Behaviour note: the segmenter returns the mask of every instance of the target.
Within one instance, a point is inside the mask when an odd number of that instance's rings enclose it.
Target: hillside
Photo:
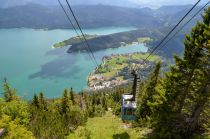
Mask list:
[[[155,64],[155,62],[159,61],[161,59],[160,57],[156,55],[152,55],[150,59],[144,63],[143,64],[143,59],[148,56],[148,53],[131,53],[133,54],[116,55],[108,56],[103,58],[103,60],[102,64],[100,64],[98,68],[91,73],[88,78],[88,83],[89,87],[91,90],[95,90],[107,88],[113,88],[117,86],[124,85],[129,83],[133,80],[133,76],[130,73],[132,72],[132,68],[137,68],[135,69],[141,72],[141,78],[148,77],[148,76],[150,72],[153,68]],[[163,58],[162,59],[163,65],[165,65]]]
[[[167,24],[165,23],[175,24],[180,15],[184,15],[184,11],[189,9],[187,6],[173,6],[176,8],[172,8],[169,6],[165,6],[157,10],[155,10],[148,8],[132,8],[120,7],[104,5],[78,5],[72,7],[77,17],[79,22],[83,28],[92,28],[112,26],[117,26],[150,27],[161,27]],[[60,28],[72,28],[66,18],[60,6],[55,5],[51,5],[45,6],[47,5],[32,4],[30,3],[26,5],[22,5],[6,8],[0,8],[0,28],[19,28],[23,27],[28,28],[47,28],[51,29]],[[97,10],[100,9],[100,12]],[[173,18],[173,22],[171,21]]]
[[[137,27],[150,26],[156,26],[161,25],[158,18],[154,18],[152,13],[144,12],[144,9],[125,8],[121,7],[110,6],[100,5],[88,5],[84,6],[73,6],[74,11],[77,16],[78,20],[83,28],[94,28],[98,27],[117,26],[132,26]],[[4,9],[0,9],[0,28],[18,28],[22,27],[31,28],[47,28],[51,29],[58,28],[72,28],[66,18],[61,8],[57,6],[43,6],[35,4],[30,4],[22,6],[17,6],[9,8]],[[100,8],[100,13],[96,11]]]
[[[145,136],[150,130],[146,128],[137,128],[139,127],[133,128],[126,126],[128,124],[123,123],[119,117],[114,115],[109,111],[107,111],[105,115],[102,117],[89,118],[85,127],[79,127],[74,133],[74,134],[68,136],[67,139],[79,139],[88,138],[88,137],[92,139],[134,139],[144,138],[144,134]]]
[[[144,43],[150,49],[151,49],[157,45],[167,32],[168,32],[170,28],[166,27],[162,27],[164,28],[142,28],[135,30],[124,32],[117,33],[106,35],[97,36],[87,35],[88,42],[92,51],[97,51],[110,48],[116,48],[129,45],[133,43]],[[188,29],[184,29],[182,33],[177,34],[165,47],[165,49],[161,50],[158,54],[165,57],[172,58],[173,58],[174,54],[181,55],[183,54],[184,47],[183,44],[184,37],[183,33],[185,33],[189,32]],[[78,36],[77,36],[66,40],[65,40],[54,45],[54,47],[70,46],[67,52],[69,53],[76,52],[87,52],[87,48],[85,47],[84,46],[83,42],[78,41]]]
[[[132,0],[122,0],[118,1],[108,0],[99,0],[101,1],[95,0],[85,0],[85,3],[84,0],[71,0],[71,3],[74,5],[82,5],[80,4],[93,5],[102,4],[107,5],[111,5],[125,7],[133,7],[137,8],[142,7],[148,7],[148,6],[152,8],[157,8],[161,6],[162,5],[176,5],[183,4],[183,5],[187,4],[191,4],[194,2],[192,1],[180,1],[182,0],[172,1],[173,2],[166,0],[159,0],[158,2],[155,0],[140,1]],[[1,7],[4,8],[11,7],[19,5],[25,5],[29,3],[34,3],[44,5],[58,5],[58,2],[55,0],[35,0],[37,1],[31,0],[1,0],[0,5],[0,9]]]
[[[191,5],[170,5],[168,6],[163,6],[157,9],[156,11],[158,14],[167,15],[172,15],[184,10],[189,9],[193,6]]]
[[[114,1],[110,0],[100,0],[102,1],[94,0],[86,0],[84,4],[84,0],[71,0],[71,3],[74,5],[79,5],[83,4],[90,5],[96,5],[100,4],[109,5],[125,7],[137,7],[141,6],[136,3],[132,2],[129,0]],[[13,7],[19,5],[26,5],[32,3],[38,4],[46,6],[53,5],[58,5],[58,1],[56,0],[35,0],[37,1],[31,0],[8,0],[10,1],[6,0],[1,0],[0,4],[0,8],[4,8]]]
[[[168,23],[169,24],[174,24],[172,23],[176,22],[183,17],[183,13],[187,13],[187,12],[190,8],[190,6],[189,6],[185,8],[178,8],[181,9],[167,17]],[[187,28],[191,28],[192,26],[196,26],[195,25],[198,20],[201,21],[202,17],[201,15],[203,13],[199,13],[201,14],[198,14],[198,16],[197,16],[188,24]],[[200,7],[196,7],[187,19],[191,18],[192,15],[195,15],[193,14],[200,10]],[[185,21],[187,21],[186,19]]]
[[[95,38],[89,39],[88,42],[90,44],[90,48],[92,51],[96,51],[109,48],[115,48],[128,45],[128,44],[137,43],[143,43],[145,42],[142,42],[141,38],[150,38],[150,40],[158,41],[157,40],[162,36],[161,32],[157,29],[142,28],[140,29],[139,29],[131,31],[118,33],[107,35],[100,36]],[[68,51],[69,53],[74,52],[82,51],[86,51],[86,49],[83,45],[83,42],[78,42],[80,43],[71,43],[72,46],[70,47]],[[149,43],[151,41],[146,41],[145,43]]]
[[[67,40],[65,40],[61,42],[57,43],[52,46],[54,48],[61,48],[65,46],[69,46],[70,44],[70,46],[78,43],[81,43],[81,39],[83,42],[82,37],[84,37],[80,35],[80,36],[73,37]],[[85,38],[88,40],[98,37],[100,36],[96,35],[92,35],[84,34]]]

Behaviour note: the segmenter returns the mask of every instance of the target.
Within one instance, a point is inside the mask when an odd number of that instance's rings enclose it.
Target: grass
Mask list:
[[[140,43],[145,43],[153,41],[154,40],[148,37],[140,37],[142,38],[138,38],[137,41]]]
[[[68,139],[88,139],[86,138],[93,139],[139,139],[144,136],[141,135],[145,132],[146,129],[136,128],[129,128],[125,129],[123,124],[120,118],[117,117],[112,115],[111,112],[107,112],[105,116],[101,117],[89,118],[87,123],[85,127],[79,127],[74,133],[69,136],[68,135]]]
[[[133,54],[131,58],[134,59],[144,59],[150,54],[146,53],[145,54],[141,53],[143,54]],[[156,55],[151,55],[148,60],[151,61],[156,61],[160,60],[160,57]]]
[[[70,45],[77,43],[80,43],[81,39],[79,39],[83,36],[74,36],[76,37],[71,37],[70,39],[62,41],[63,42],[59,42],[53,45],[53,48],[61,48],[65,46]],[[98,35],[92,35],[84,34],[87,40],[92,39],[98,37]]]
[[[53,45],[54,48],[61,48],[67,45],[66,44],[65,42],[64,42],[60,42]]]
[[[146,137],[146,134],[152,131],[147,128],[126,128],[125,129],[124,124],[119,117],[113,116],[111,112],[109,111],[110,112],[106,112],[106,113],[103,117],[99,117],[89,118],[86,125],[78,127],[76,131],[68,136],[67,139],[156,139],[153,137]],[[198,135],[193,137],[192,139],[210,139],[210,135],[208,132],[208,134],[201,136],[203,135]]]
[[[117,72],[114,70],[112,70],[112,71],[104,73],[103,75],[107,78],[110,78],[115,76]]]
[[[137,61],[145,59],[148,55],[148,53],[134,53],[130,55],[121,55],[113,56],[109,59],[107,59],[106,58],[105,63],[103,63],[97,71],[97,75],[98,74],[102,75],[105,79],[105,81],[113,80],[113,78],[114,78],[119,81],[123,81],[124,78],[126,75],[118,75],[118,73],[123,72],[124,72],[129,69],[126,69],[131,67],[129,67],[130,65],[128,64],[132,64],[128,61],[132,60]],[[151,55],[149,59],[148,60],[152,62],[160,61],[162,59],[157,55]],[[89,82],[92,82],[92,78],[89,78]],[[125,76],[123,77],[121,76]]]
[[[125,79],[124,78],[123,76],[118,76],[120,77],[116,77],[116,79],[121,81]]]
[[[210,139],[210,133],[207,135],[196,135],[191,139]]]
[[[132,59],[136,61],[140,60],[141,59],[145,59],[148,55],[148,53],[133,53],[133,54],[129,56],[127,55],[120,55],[111,57],[111,59],[105,60],[105,63],[101,65],[101,67],[97,70],[97,74],[98,74],[102,75],[105,79],[107,81],[112,79],[113,78],[114,78],[119,81],[123,81],[124,77],[118,75],[119,72],[123,71],[127,67],[129,67],[129,60]],[[161,60],[159,56],[155,55],[151,55],[149,59],[147,60],[154,62],[159,61]],[[91,78],[88,79],[90,79],[89,81],[91,82]]]
[[[131,56],[132,57],[127,57],[126,55],[122,55],[115,57],[110,58],[112,59],[106,60],[105,65],[103,65],[99,71],[99,72],[103,75],[104,75],[104,77],[110,78],[116,76],[117,76],[117,72],[123,69],[124,68],[129,66],[128,62],[127,62],[130,58],[135,60],[144,59],[148,56],[148,53],[142,54],[144,53],[136,53]],[[160,57],[156,55],[151,55],[149,59],[147,60],[152,61],[159,61],[160,59]],[[105,70],[107,69],[103,67],[109,67],[109,70]],[[104,71],[102,72],[101,73],[100,71]]]

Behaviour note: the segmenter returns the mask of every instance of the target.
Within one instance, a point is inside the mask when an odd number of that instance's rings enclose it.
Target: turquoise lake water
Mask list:
[[[50,98],[59,97],[61,96],[64,89],[73,87],[74,90],[79,91],[87,89],[87,77],[95,68],[87,53],[72,53],[70,54],[66,53],[67,47],[60,49],[52,49],[52,45],[57,42],[62,41],[71,37],[76,36],[75,32],[72,30],[60,30],[62,29],[55,30],[51,30],[47,31],[30,29],[0,29],[0,80],[2,85],[3,78],[7,78],[11,85],[17,90],[17,94],[22,97],[28,99],[33,97],[34,93],[44,92],[45,95]],[[99,51],[94,53],[98,63],[100,63],[103,56],[114,54],[121,54],[135,52],[146,52],[147,48],[142,44],[138,45],[134,45],[127,47],[123,47],[114,49],[110,49]],[[136,28],[128,27],[111,27],[109,28],[89,29],[85,29],[84,32],[86,34],[93,34],[104,35],[119,32],[133,30]]]

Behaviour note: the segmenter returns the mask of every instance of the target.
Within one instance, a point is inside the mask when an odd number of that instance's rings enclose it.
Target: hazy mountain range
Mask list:
[[[138,7],[139,5],[135,3],[130,1],[131,0],[69,0],[70,3],[74,5],[95,5],[99,4],[110,5],[126,7]],[[52,5],[58,5],[58,1],[56,0],[1,0],[0,3],[0,7],[4,8],[20,5],[25,5],[31,3],[43,5],[47,6]],[[61,0],[62,3],[65,3],[65,0]]]
[[[180,17],[181,17],[190,9],[191,5],[179,6],[163,6],[156,10],[149,8],[131,8],[121,7],[102,5],[79,5],[77,6],[73,6],[73,9],[82,27],[87,28],[105,27],[114,26],[131,26],[139,28],[142,27],[161,27],[175,24]],[[47,28],[51,29],[58,28],[72,28],[67,19],[62,9],[58,6],[46,6],[35,4],[28,4],[26,5],[18,6],[7,8],[0,9],[0,28],[18,28],[22,27],[31,28]],[[193,11],[196,12],[196,10]]]
[[[69,0],[70,3],[74,5],[95,5],[100,4],[117,6],[126,7],[133,7],[137,8],[144,7],[156,8],[165,5],[180,5],[193,4],[197,1],[193,0],[173,0],[175,1],[167,0]],[[58,5],[58,1],[56,0],[0,0],[0,7],[5,8],[19,5],[23,5],[31,3],[34,3],[44,5]],[[65,0],[60,0],[64,3]]]
[[[114,6],[99,4],[97,5],[75,5],[72,7],[77,17],[79,22],[83,28],[90,28],[109,27],[113,26],[118,27],[135,27],[140,29],[147,30],[157,29],[161,35],[165,35],[169,28],[174,26],[180,19],[193,5],[181,5],[167,6],[163,6],[157,9],[148,8],[133,8]],[[72,28],[65,15],[61,8],[52,1],[51,5],[46,4],[42,3],[42,5],[38,4],[34,4],[30,3],[31,0],[21,1],[20,5],[18,5],[6,8],[0,8],[0,28],[22,28],[20,27],[29,28],[46,28],[51,29]],[[183,49],[182,42],[184,36],[182,31],[177,38],[176,36],[168,45],[172,47],[167,47],[167,49],[164,49],[164,54],[172,58],[174,52],[181,53]],[[185,32],[189,30],[196,21],[202,16],[198,16],[185,28]],[[196,12],[200,9],[200,7],[196,7],[191,15]],[[152,47],[158,44],[158,41],[153,41]],[[133,38],[132,34],[128,33],[128,35],[131,35],[130,38]],[[112,40],[112,36],[106,36]],[[181,46],[179,48],[173,46]],[[35,1],[38,3],[40,0]],[[71,16],[69,12],[67,13]],[[125,32],[125,37],[127,34]]]

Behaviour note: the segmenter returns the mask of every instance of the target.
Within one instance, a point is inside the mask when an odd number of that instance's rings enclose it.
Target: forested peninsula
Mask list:
[[[123,46],[129,45],[135,43],[143,43],[148,44],[153,41],[158,40],[162,35],[160,31],[156,29],[152,29],[142,28],[143,29],[139,29],[126,32],[122,32],[108,35],[100,35],[102,36],[96,35],[89,35],[85,34],[85,36],[88,41],[90,48],[92,51],[96,51],[111,48],[117,48]],[[69,53],[81,51],[83,52],[88,50],[86,49],[88,48],[84,47],[84,41],[82,38],[82,36],[76,36],[64,41],[57,43],[52,47],[57,48],[65,46],[70,46],[69,50],[68,48],[68,53]]]

